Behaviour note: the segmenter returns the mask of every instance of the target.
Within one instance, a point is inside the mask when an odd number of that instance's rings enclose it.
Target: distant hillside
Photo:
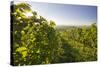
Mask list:
[[[84,24],[83,26],[73,26],[69,25],[71,26],[65,25],[60,25],[55,27],[57,28],[55,29],[62,30],[71,29],[80,28],[84,27]],[[87,28],[91,27],[89,26],[85,26]]]

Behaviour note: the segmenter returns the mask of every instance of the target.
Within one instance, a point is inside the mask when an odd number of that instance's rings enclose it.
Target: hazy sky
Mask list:
[[[38,14],[46,18],[46,19],[55,21],[56,25],[90,25],[90,24],[95,22],[96,24],[97,20],[97,7],[95,6],[91,6],[77,5],[62,4],[47,3],[35,2],[26,2],[29,3],[31,6],[32,10],[36,11]]]

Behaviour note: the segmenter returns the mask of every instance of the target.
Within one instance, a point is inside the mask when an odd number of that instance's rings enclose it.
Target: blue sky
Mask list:
[[[35,11],[40,15],[44,17],[48,20],[52,20],[55,21],[56,25],[89,25],[93,23],[97,23],[97,7],[95,6],[90,6],[80,5],[76,5],[62,4],[48,3],[34,2],[26,2],[30,4],[33,11]]]

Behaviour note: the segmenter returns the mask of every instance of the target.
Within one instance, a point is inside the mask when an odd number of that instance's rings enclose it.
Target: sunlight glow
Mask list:
[[[27,17],[29,17],[33,16],[32,12],[27,12],[23,14]]]

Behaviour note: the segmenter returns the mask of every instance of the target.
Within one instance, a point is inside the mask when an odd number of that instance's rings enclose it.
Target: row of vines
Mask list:
[[[88,27],[84,26],[80,28],[79,27],[75,27],[72,29],[67,29],[67,28],[64,30],[57,29],[56,26],[55,22],[51,20],[51,21],[46,20],[44,17],[38,15],[37,12],[31,10],[31,6],[29,4],[23,3],[19,3],[21,4],[15,4],[11,5],[11,16],[12,22],[11,20],[12,27],[13,29],[11,30],[12,38],[12,45],[11,43],[12,49],[11,48],[12,52],[11,51],[12,59],[12,65],[26,65],[43,64],[61,63],[69,62],[73,62],[88,61],[93,61],[97,60],[97,29],[96,24],[90,24],[92,25]],[[26,12],[31,12],[33,15],[30,17],[26,17],[24,13],[28,13]]]

